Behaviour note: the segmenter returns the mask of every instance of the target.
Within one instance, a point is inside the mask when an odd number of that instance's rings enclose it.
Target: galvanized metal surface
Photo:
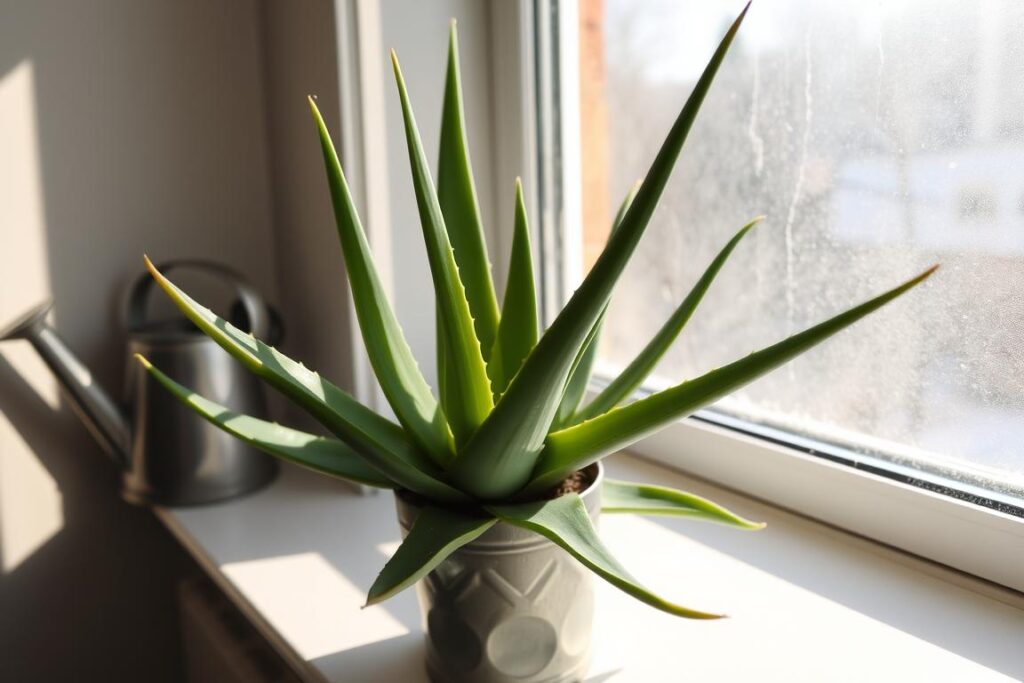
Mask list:
[[[0,332],[0,340],[24,339],[30,342],[60,382],[66,398],[101,446],[123,470],[122,495],[130,502],[175,506],[207,503],[228,498],[266,485],[278,471],[273,458],[238,440],[200,418],[159,385],[132,357],[140,352],[173,379],[233,411],[258,416],[266,415],[265,401],[261,384],[213,341],[184,319],[151,323],[146,317],[146,301],[152,280],[145,274],[133,285],[127,309],[127,396],[124,408],[108,395],[45,319],[52,302],[40,304]],[[164,271],[181,266],[209,272],[230,283],[254,333],[262,337],[269,329],[270,313],[260,297],[234,273],[216,264],[178,261],[161,266]]]

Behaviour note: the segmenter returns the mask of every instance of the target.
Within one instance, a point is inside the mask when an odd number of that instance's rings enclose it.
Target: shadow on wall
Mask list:
[[[0,661],[0,680],[180,680],[175,582],[191,564],[149,511],[127,505],[118,499],[119,472],[85,437],[75,418],[63,410],[57,414],[4,358],[0,357],[0,409],[58,487],[63,524],[59,531],[0,578],[0,638],[5,654]],[[0,513],[8,511],[0,500]]]
[[[56,326],[104,386],[119,394],[124,366],[120,291],[139,270],[144,250],[161,259],[202,254],[244,271],[262,293],[275,293],[260,30],[262,3],[257,0],[206,3],[37,0],[0,7],[0,200],[0,324],[48,296],[56,301]],[[30,551],[12,557],[1,536],[0,613],[0,680],[180,680],[175,582],[189,564],[179,547],[148,512],[118,500],[119,476],[68,410],[47,403],[51,378],[14,344],[0,348],[0,528],[9,542],[50,505],[58,522]]]

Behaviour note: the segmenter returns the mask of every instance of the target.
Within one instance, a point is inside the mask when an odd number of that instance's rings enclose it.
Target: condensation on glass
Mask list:
[[[888,0],[881,2],[777,0],[755,4],[691,134],[658,213],[613,298],[600,356],[610,370],[626,365],[656,331],[731,235],[751,217],[764,213],[768,218],[741,244],[652,380],[655,387],[692,377],[816,323],[939,262],[943,267],[929,283],[806,355],[716,405],[724,413],[890,458],[903,464],[939,466],[1017,487],[1024,483],[1024,4],[1017,0]],[[584,0],[580,3],[584,214],[584,258],[591,262],[605,240],[607,217],[632,183],[642,176],[714,46],[743,2]]]

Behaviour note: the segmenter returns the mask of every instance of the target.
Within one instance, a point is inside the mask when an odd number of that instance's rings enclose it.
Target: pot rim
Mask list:
[[[489,554],[528,552],[552,542],[539,533],[499,520],[497,524],[484,531],[480,537],[459,549],[459,552],[483,552]],[[399,527],[402,529],[402,537],[409,532],[424,506],[434,504],[426,500],[413,498],[407,490],[395,489],[394,498]],[[599,461],[586,466],[583,471],[596,471],[590,485],[579,495],[591,519],[596,521],[601,511],[601,484],[604,480],[604,465]]]
[[[576,494],[589,506],[589,500],[596,496],[595,491],[599,491],[605,477],[605,470],[602,460],[598,460],[577,471],[587,472],[592,470],[596,471],[586,489]],[[415,507],[421,507],[425,504],[444,506],[442,504],[404,489],[395,488],[392,493],[405,504]],[[546,499],[539,498],[534,500],[520,501],[487,501],[480,504],[492,503],[499,504],[511,502],[519,502],[524,503],[541,501]]]
[[[495,555],[531,552],[553,542],[539,533],[500,520],[496,524],[470,543],[461,546],[457,552],[461,553]],[[601,487],[604,477],[604,466],[599,460],[582,469],[595,473],[588,487],[578,494],[589,517],[596,521],[600,513],[601,505]],[[424,505],[436,504],[419,497],[415,497],[404,490],[394,490],[399,525],[403,531],[403,537],[413,525]],[[488,514],[478,508],[477,513]]]
[[[593,477],[588,487],[578,495],[586,501],[586,498],[594,496],[593,491],[600,490],[605,474],[605,470],[602,460],[599,460],[578,471],[586,471],[592,468],[596,470],[596,473]]]

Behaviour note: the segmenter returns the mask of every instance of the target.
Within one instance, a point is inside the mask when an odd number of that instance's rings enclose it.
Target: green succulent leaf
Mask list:
[[[536,532],[560,546],[593,572],[616,587],[648,605],[677,616],[695,619],[716,619],[722,616],[692,609],[667,601],[640,585],[612,555],[599,538],[581,498],[574,493],[551,500],[513,505],[488,505],[486,509],[507,523]]]
[[[476,336],[468,302],[433,183],[397,57],[392,50],[392,62],[401,101],[413,181],[430,268],[434,284],[437,305],[446,349],[443,369],[446,374],[446,391],[454,394],[454,400],[444,407],[458,446],[469,439],[493,408],[493,395],[480,343]]]
[[[563,395],[554,424],[555,428],[561,428],[577,421],[574,417],[589,384],[598,353],[601,333],[608,308],[606,304],[579,352],[570,373],[570,377]],[[640,186],[639,180],[630,190],[619,207],[611,229],[609,237],[617,231]]]
[[[441,125],[437,186],[437,195],[466,296],[485,361],[489,361],[489,353],[495,342],[499,321],[497,301],[488,258],[470,159],[463,104],[456,25],[453,19],[450,30],[448,60]]]
[[[556,484],[569,474],[646,436],[669,422],[683,417],[715,401],[792,359],[886,304],[927,279],[938,266],[934,266],[921,274],[899,286],[826,321],[739,360],[625,406],[614,409],[598,417],[549,435],[534,477],[523,496],[542,491]]]
[[[310,97],[309,102],[318,131],[343,254],[356,313],[368,356],[382,390],[403,427],[438,466],[445,467],[453,458],[454,446],[448,424],[417,364],[384,291],[332,140],[314,100]]]
[[[482,499],[497,499],[511,495],[526,484],[536,464],[548,432],[554,420],[577,356],[609,300],[614,285],[636,247],[658,202],[702,102],[746,12],[746,7],[726,34],[676,120],[619,228],[611,238],[595,264],[569,302],[537,344],[487,419],[458,455],[448,471],[452,480],[462,489]]]
[[[666,487],[605,479],[602,488],[602,513],[632,513],[636,514],[686,517],[720,523],[748,530],[758,530],[764,528],[765,524],[744,519],[716,503],[690,493]]]
[[[495,524],[498,520],[494,517],[430,506],[424,507],[415,520],[407,536],[377,577],[368,594],[367,607],[387,599],[407,588],[425,576],[457,549],[473,541]]]
[[[521,182],[517,177],[516,189],[514,231],[506,289],[503,302],[499,327],[490,363],[494,394],[499,397],[537,342],[539,325],[528,221]]]
[[[438,391],[440,402],[443,410],[447,417],[448,405],[459,400],[458,392],[452,389],[457,385],[457,379],[454,375],[454,366],[451,357],[451,351],[448,346],[440,311],[439,305],[435,302],[435,333]]]
[[[206,420],[236,438],[276,457],[331,476],[378,488],[395,488],[391,481],[367,464],[355,450],[339,440],[317,436],[237,412],[204,397],[168,377],[140,354],[135,357],[153,377],[185,405]]]
[[[248,369],[307,411],[333,433],[352,447],[372,466],[400,486],[437,500],[453,502],[466,501],[468,496],[435,478],[437,468],[406,436],[400,427],[365,407],[347,393],[315,373],[249,334],[243,332],[196,302],[159,272],[147,257],[146,264],[155,280],[186,317]]]
[[[576,424],[602,414],[613,408],[633,393],[642,383],[671,346],[695,311],[724,264],[740,241],[764,217],[758,217],[747,224],[734,236],[718,254],[686,297],[647,345],[622,372],[573,418],[572,423]]]
[[[570,371],[570,375],[552,428],[557,430],[574,423],[574,414],[587,390],[599,350],[600,338],[608,306],[602,312],[580,350]]]

